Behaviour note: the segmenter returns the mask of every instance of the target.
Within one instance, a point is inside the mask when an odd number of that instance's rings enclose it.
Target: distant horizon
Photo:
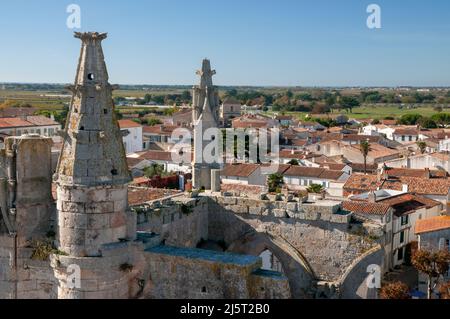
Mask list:
[[[334,86],[309,86],[305,85],[300,86],[264,85],[242,85],[220,84],[214,84],[214,86],[228,88],[226,87],[241,88],[260,88],[267,89],[271,88],[275,89],[279,88],[314,89],[337,89],[360,88],[374,89],[378,88],[385,89],[383,88],[394,89],[408,88],[421,89],[450,89],[450,85],[423,86],[407,85],[385,86],[378,85],[370,86],[357,85],[343,86],[336,85]],[[156,84],[140,83],[136,84],[130,83],[113,83],[119,85],[119,90],[121,89],[120,86],[132,86],[155,87],[192,87],[198,83],[184,84]],[[54,82],[0,82],[0,85],[70,85],[74,82],[60,82],[62,83]]]

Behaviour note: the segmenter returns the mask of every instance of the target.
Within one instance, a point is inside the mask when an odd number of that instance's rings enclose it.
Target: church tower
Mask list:
[[[202,65],[202,69],[196,72],[200,77],[200,85],[193,87],[193,112],[194,134],[193,180],[193,187],[196,189],[204,188],[208,190],[211,189],[211,170],[219,169],[220,165],[218,160],[219,154],[215,154],[216,160],[212,162],[206,159],[203,153],[205,146],[212,142],[218,135],[211,135],[205,136],[205,133],[211,128],[219,129],[219,112],[220,104],[217,89],[213,84],[212,77],[217,72],[211,69],[210,60],[204,59]]]
[[[81,267],[82,273],[87,270],[91,273],[96,273],[89,280],[99,281],[96,287],[103,285],[110,288],[99,288],[103,294],[93,294],[97,288],[89,287],[88,292],[82,285],[81,290],[71,289],[64,284],[59,287],[58,298],[88,298],[98,296],[105,298],[126,297],[127,292],[110,286],[111,280],[120,282],[123,275],[119,270],[118,260],[112,261],[108,257],[117,245],[132,242],[135,238],[136,219],[128,208],[127,188],[131,178],[127,165],[121,130],[115,116],[112,95],[113,88],[108,81],[108,75],[101,44],[107,35],[103,33],[90,32],[88,33],[75,33],[75,37],[80,39],[82,43],[75,83],[70,89],[73,95],[65,129],[63,133],[64,143],[54,178],[57,189],[58,232],[57,236],[58,249],[69,256],[59,256],[57,276],[62,283],[68,278],[60,264],[72,263]],[[122,246],[121,258],[128,258]],[[123,283],[123,288],[127,290],[127,285]],[[108,279],[102,279],[106,274]]]

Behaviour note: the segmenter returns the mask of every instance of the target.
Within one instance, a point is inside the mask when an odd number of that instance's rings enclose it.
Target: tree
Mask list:
[[[426,142],[422,141],[418,141],[417,144],[418,147],[422,155],[423,154],[424,154],[426,150],[427,145]]]
[[[291,159],[287,164],[295,166],[299,166],[299,163],[297,159]]]
[[[397,281],[398,282],[393,282],[383,286],[380,291],[380,298],[383,299],[397,299],[395,300],[411,299],[411,297],[409,293],[409,287],[405,284],[401,282]]]
[[[158,119],[156,118],[149,118],[147,119],[147,123],[149,126],[153,126],[158,125],[163,123]]]
[[[153,163],[151,166],[144,168],[144,175],[149,178],[152,178],[156,176],[163,176],[165,172],[164,165],[160,165],[156,163]]]
[[[431,115],[431,119],[441,126],[446,126],[444,125],[450,124],[450,114],[448,113],[439,113],[438,114],[434,114],[432,117]]]
[[[368,140],[367,140],[360,142],[360,150],[363,156],[364,160],[364,174],[367,174],[367,157],[371,149],[370,148],[370,144]]]
[[[268,184],[269,192],[275,192],[279,189],[284,185],[284,182],[283,175],[279,173],[275,173],[268,176],[267,183]]]
[[[450,282],[446,282],[446,283],[441,284],[439,290],[441,300],[442,299],[450,299]]]
[[[311,184],[307,189],[307,190],[309,193],[320,194],[324,189],[324,187],[322,185],[318,184]]]
[[[421,127],[429,129],[436,128],[437,128],[437,126],[436,122],[429,118],[426,118],[424,117],[420,119],[418,123],[419,123]]]
[[[360,106],[360,103],[358,99],[354,97],[350,96],[342,96],[339,103],[343,109],[347,110],[347,112],[352,112],[353,108]]]
[[[418,124],[419,120],[422,119],[423,116],[419,114],[405,114],[398,120],[399,124],[406,125],[414,125]]]
[[[450,253],[448,250],[432,251],[422,250],[422,249],[415,252],[412,257],[412,265],[420,272],[428,276],[428,286],[427,293],[428,299],[431,299],[432,292],[434,288],[438,283],[440,277],[448,272],[449,268],[450,258]]]

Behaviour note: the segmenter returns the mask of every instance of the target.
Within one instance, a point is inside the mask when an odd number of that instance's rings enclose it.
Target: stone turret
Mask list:
[[[57,185],[58,200],[57,205],[59,220],[59,241],[60,249],[72,255],[83,257],[100,255],[100,245],[118,241],[122,238],[133,237],[127,230],[127,184],[131,179],[127,166],[121,131],[116,120],[112,98],[112,87],[108,82],[108,75],[100,42],[106,38],[106,34],[92,33],[76,33],[75,36],[83,41],[75,83],[72,87],[73,96],[64,135],[63,147],[54,178]]]
[[[106,34],[90,33],[75,33],[75,37],[81,39],[82,45],[75,83],[71,88],[73,94],[66,126],[63,133],[64,143],[54,178],[57,189],[58,233],[57,240],[59,249],[69,256],[58,256],[58,262],[54,265],[56,277],[60,280],[58,298],[87,298],[96,297],[107,298],[126,297],[128,292],[124,276],[119,270],[119,263],[127,263],[130,255],[122,244],[132,242],[135,238],[136,218],[129,210],[127,190],[131,177],[127,167],[122,135],[115,116],[112,95],[113,88],[108,82],[108,75],[104,59],[101,42],[106,38]],[[87,271],[93,274],[88,278],[81,278],[83,284],[79,290],[74,290],[63,283],[68,280],[66,270],[61,266],[75,264],[81,268],[81,272]],[[116,245],[121,245],[120,262],[114,255]],[[96,288],[91,287],[86,283],[95,281]],[[121,288],[112,284],[122,282]]]
[[[196,72],[200,77],[200,81],[199,85],[193,88],[193,112],[194,134],[194,147],[193,170],[193,187],[197,189],[203,188],[207,189],[211,189],[211,170],[220,168],[219,160],[220,155],[216,154],[216,158],[212,163],[203,157],[203,151],[205,146],[212,142],[217,136],[204,136],[208,129],[215,128],[219,128],[219,113],[220,105],[218,93],[216,87],[213,85],[212,76],[216,74],[216,71],[211,69],[210,60],[204,59],[202,65],[202,69]]]

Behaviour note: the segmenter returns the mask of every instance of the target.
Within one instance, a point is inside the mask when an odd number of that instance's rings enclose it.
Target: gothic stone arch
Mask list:
[[[280,262],[287,278],[288,278],[291,291],[292,297],[298,299],[311,298],[310,290],[312,286],[315,277],[314,273],[304,257],[284,239],[280,238],[275,238],[268,234],[255,232],[249,232],[233,242],[228,248],[228,252],[258,256],[264,251],[268,250],[273,253]]]

